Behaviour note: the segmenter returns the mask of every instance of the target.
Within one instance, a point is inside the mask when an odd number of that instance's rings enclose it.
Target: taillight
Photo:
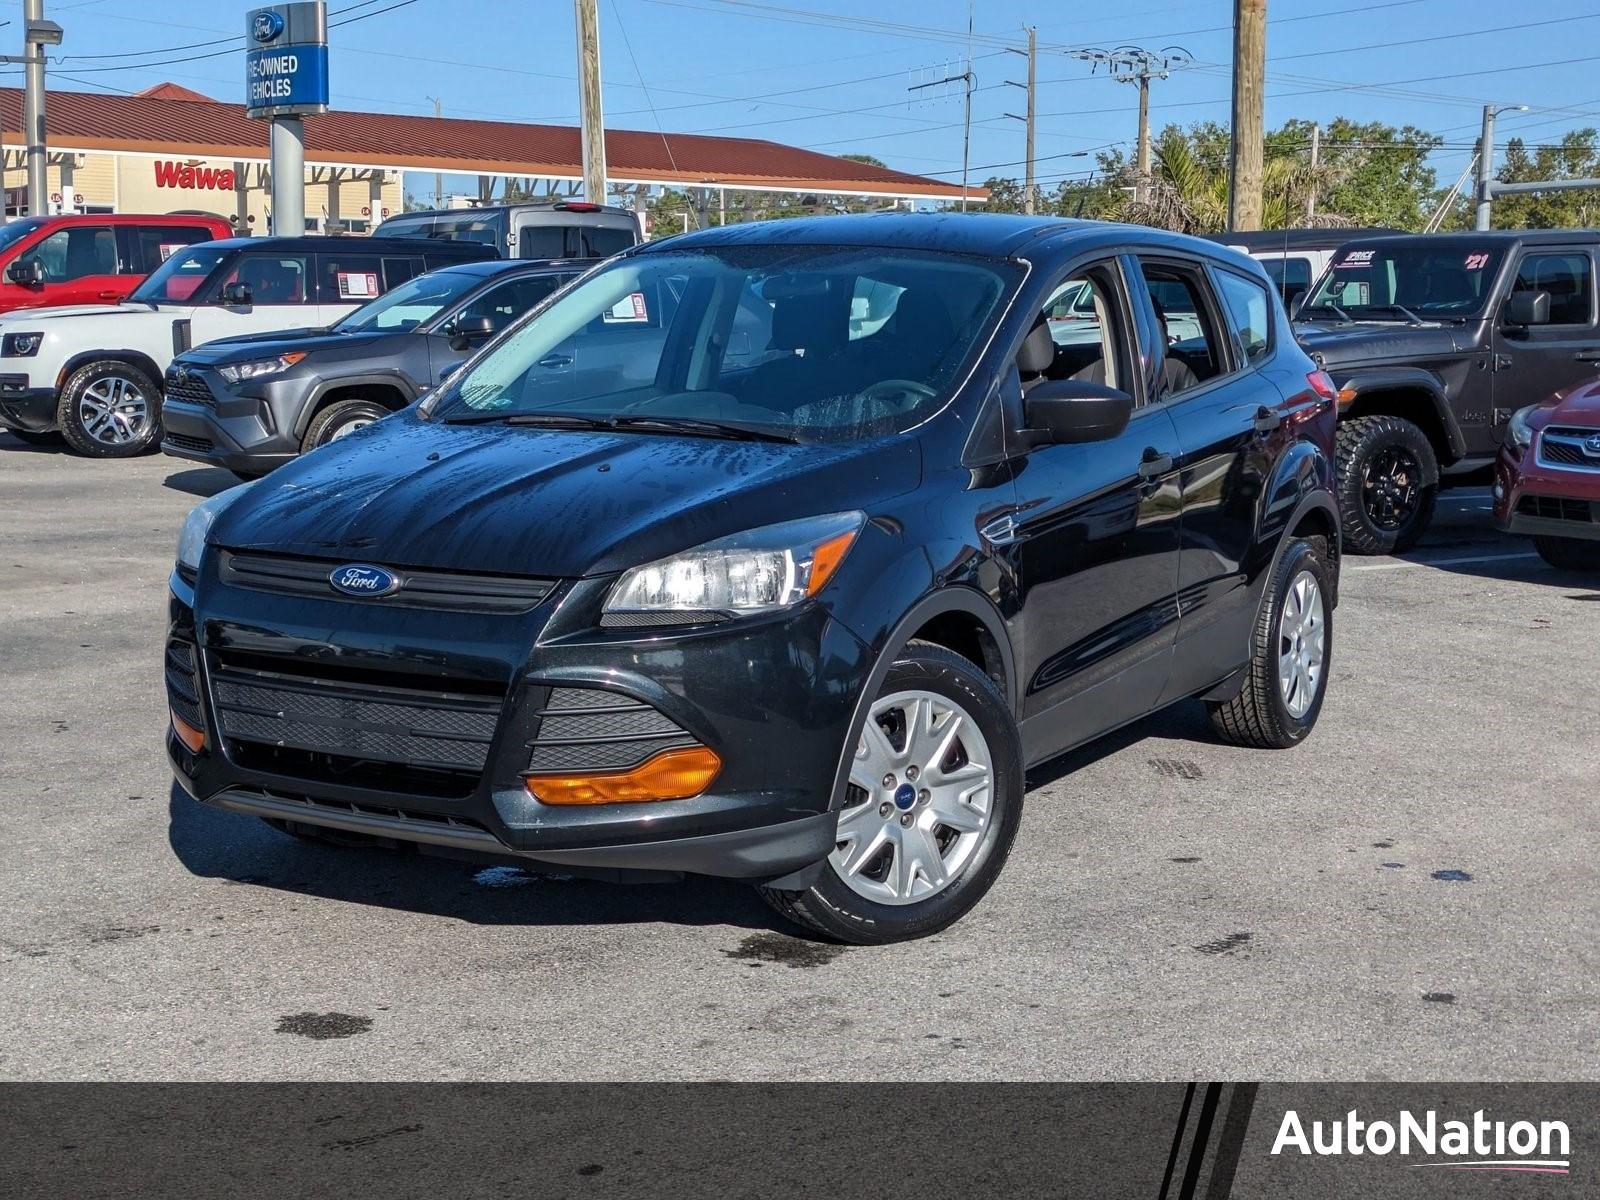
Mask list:
[[[588,202],[564,201],[554,205],[555,210],[574,212],[594,212],[601,211],[602,205]]]
[[[1325,371],[1319,369],[1307,374],[1307,382],[1311,389],[1320,397],[1331,402],[1337,402],[1339,395],[1338,389],[1330,377]]]

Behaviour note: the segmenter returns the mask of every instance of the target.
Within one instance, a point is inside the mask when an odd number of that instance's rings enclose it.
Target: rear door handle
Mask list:
[[[1276,430],[1282,425],[1282,415],[1279,411],[1263,405],[1259,407],[1253,419],[1253,427],[1256,432],[1265,434]]]

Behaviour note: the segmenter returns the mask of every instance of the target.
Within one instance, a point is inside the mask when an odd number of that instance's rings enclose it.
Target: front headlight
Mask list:
[[[280,355],[273,358],[219,366],[217,371],[228,383],[238,383],[248,380],[280,373],[295,365],[306,356],[306,352],[294,352]]]
[[[201,501],[191,509],[181,529],[177,550],[176,562],[179,569],[192,575],[197,573],[209,530],[217,517],[229,505],[251,484],[240,484]]]
[[[0,341],[0,357],[30,357],[36,355],[42,344],[43,333],[7,333]]]
[[[627,570],[613,587],[603,608],[606,614],[683,614],[685,621],[706,613],[737,616],[774,611],[794,606],[822,589],[838,568],[865,524],[865,513],[854,511],[776,524],[713,541],[674,556]]]
[[[1507,438],[1518,449],[1527,449],[1532,443],[1534,432],[1528,421],[1528,416],[1542,406],[1535,404],[1518,409],[1510,419],[1507,430]]]

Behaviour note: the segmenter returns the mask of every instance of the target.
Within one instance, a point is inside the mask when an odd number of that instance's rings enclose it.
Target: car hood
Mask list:
[[[181,357],[186,362],[209,365],[265,358],[288,352],[311,353],[327,348],[357,349],[375,344],[393,336],[393,332],[359,333],[331,333],[325,327],[271,331],[217,339],[185,352]]]
[[[1294,324],[1294,334],[1299,344],[1323,366],[1352,364],[1358,362],[1390,361],[1460,352],[1463,344],[1462,327],[1364,321],[1344,322],[1301,321]]]
[[[312,557],[361,559],[392,566],[568,578],[622,570],[740,530],[822,513],[863,508],[916,487],[921,475],[919,444],[907,435],[849,446],[794,445],[653,434],[554,430],[500,425],[446,426],[407,411],[352,433],[248,486],[217,518],[209,539],[215,545]]]
[[[1571,424],[1588,427],[1600,428],[1600,381],[1584,384],[1564,394],[1558,393],[1548,405],[1550,412],[1547,424]]]
[[[44,322],[54,322],[66,319],[90,318],[100,320],[118,318],[125,319],[132,315],[154,316],[166,312],[181,311],[175,307],[152,310],[148,304],[121,303],[116,304],[68,305],[22,310],[12,314],[7,314],[0,323],[14,324],[19,321],[34,325]]]

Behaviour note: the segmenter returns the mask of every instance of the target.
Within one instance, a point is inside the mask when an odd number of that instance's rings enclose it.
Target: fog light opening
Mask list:
[[[697,746],[663,751],[640,765],[625,771],[580,774],[531,774],[524,776],[525,786],[533,797],[546,805],[578,805],[643,802],[684,799],[700,794],[710,785],[720,770],[721,760],[709,747]]]

